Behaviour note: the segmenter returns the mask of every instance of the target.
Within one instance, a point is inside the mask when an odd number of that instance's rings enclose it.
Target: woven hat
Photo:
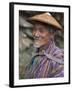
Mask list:
[[[35,22],[39,21],[38,22],[46,23],[46,24],[54,26],[54,27],[59,29],[62,30],[62,27],[56,19],[49,13],[44,13],[40,14],[33,16],[29,18],[28,19],[29,22],[33,24],[33,22],[37,21]]]

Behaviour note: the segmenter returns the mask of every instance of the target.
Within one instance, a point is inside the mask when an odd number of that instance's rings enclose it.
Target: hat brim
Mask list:
[[[43,22],[38,20],[34,20],[28,19],[26,20],[33,25],[35,25],[37,23],[41,23],[45,25],[48,25],[55,29],[60,30],[64,31],[63,30],[63,29],[56,26],[49,23]]]

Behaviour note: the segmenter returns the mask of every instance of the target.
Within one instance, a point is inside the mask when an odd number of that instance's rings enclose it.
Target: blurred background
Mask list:
[[[29,17],[40,13],[40,14],[44,12],[32,11],[24,11],[20,10],[19,13],[19,79],[24,79],[24,76],[25,68],[30,62],[34,52],[35,52],[35,49],[33,47],[33,38],[31,28],[32,30],[33,25],[26,21],[27,18]],[[57,33],[56,31],[55,39],[54,37],[55,43],[59,48],[64,48],[64,32],[58,31]],[[60,13],[56,12],[49,12],[51,13],[53,17],[55,17],[58,22],[60,23],[64,30],[64,13],[58,12]]]

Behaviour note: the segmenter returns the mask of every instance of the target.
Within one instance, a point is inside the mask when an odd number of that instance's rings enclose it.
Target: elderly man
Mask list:
[[[61,26],[56,20],[50,13],[41,13],[43,14],[36,15],[32,17],[31,17],[27,20],[32,23],[34,25],[33,27],[32,34],[34,38],[34,46],[37,50],[36,49],[36,53],[33,57],[30,64],[26,67],[26,71],[24,77],[25,78],[44,78],[59,77],[63,77],[64,75],[64,54],[62,49],[58,48],[55,44],[54,39],[55,31],[60,30],[62,30],[62,27]]]

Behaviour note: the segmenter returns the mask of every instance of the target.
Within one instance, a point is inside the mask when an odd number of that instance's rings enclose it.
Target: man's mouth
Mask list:
[[[34,41],[39,41],[43,39],[43,37],[34,37]]]

